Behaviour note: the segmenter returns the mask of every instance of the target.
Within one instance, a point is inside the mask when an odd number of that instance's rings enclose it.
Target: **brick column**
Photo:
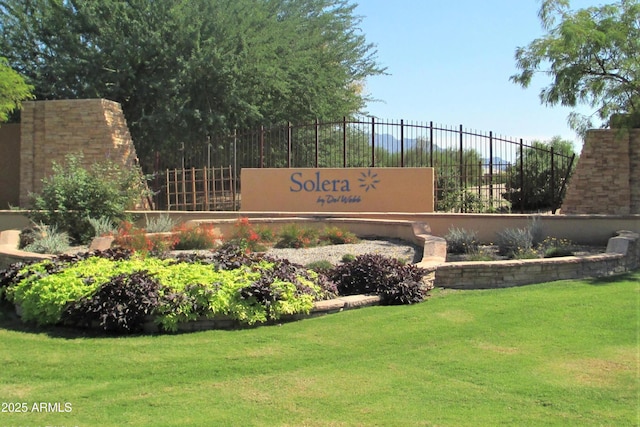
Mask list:
[[[631,195],[632,175],[639,173],[637,169],[632,172],[632,163],[630,159],[630,136],[614,129],[592,130],[588,131],[577,167],[569,183],[561,211],[565,214],[596,214],[627,215],[633,213],[631,209]]]
[[[85,99],[81,100],[32,101],[23,103],[21,128],[20,179],[20,207],[28,207],[29,193],[41,191],[42,179],[50,175],[53,162],[63,163],[67,155],[82,153],[85,166],[108,159],[127,165],[132,165],[136,158],[136,152],[120,104],[105,99]]]

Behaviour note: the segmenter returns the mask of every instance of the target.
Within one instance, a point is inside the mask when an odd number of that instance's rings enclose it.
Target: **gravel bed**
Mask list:
[[[275,257],[287,259],[294,263],[306,265],[312,262],[325,260],[330,262],[335,265],[340,263],[344,254],[350,254],[356,256],[370,253],[377,254],[392,258],[403,259],[409,262],[417,262],[421,259],[422,253],[420,248],[405,241],[399,240],[362,240],[358,243],[353,244],[331,245],[299,249],[281,248],[270,248],[267,252],[267,254]]]

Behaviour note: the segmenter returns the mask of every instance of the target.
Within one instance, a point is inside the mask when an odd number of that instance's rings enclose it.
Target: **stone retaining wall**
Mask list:
[[[456,262],[446,263],[435,266],[434,285],[440,287],[458,289],[478,289],[510,287],[558,280],[608,276],[622,273],[640,268],[640,235],[630,232],[620,232],[618,236],[610,239],[605,254],[541,259],[512,260],[485,262]]]

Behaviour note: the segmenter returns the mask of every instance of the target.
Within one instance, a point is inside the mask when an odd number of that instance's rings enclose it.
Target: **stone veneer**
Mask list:
[[[598,214],[619,215],[640,214],[640,129],[634,129],[626,133],[613,129],[605,129],[588,131],[577,167],[569,183],[561,210],[562,214]]]
[[[41,180],[50,174],[52,169],[52,161],[62,164],[67,154],[83,153],[85,166],[108,158],[126,165],[133,165],[137,158],[134,146],[120,104],[104,99],[84,99],[80,100],[24,101],[21,117],[20,186],[19,206],[28,206],[29,192],[39,192],[43,186]]]
[[[640,234],[628,231],[620,231],[617,236],[609,239],[606,253],[596,255],[563,257],[542,259],[509,260],[488,262],[453,262],[440,264],[434,267],[434,286],[439,287],[458,289],[483,289],[502,288],[560,280],[604,277],[632,271],[640,267]]]

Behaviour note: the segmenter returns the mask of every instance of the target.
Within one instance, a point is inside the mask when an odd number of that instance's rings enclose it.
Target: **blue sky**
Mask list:
[[[462,125],[466,128],[511,137],[523,138],[528,141],[535,139],[546,141],[557,135],[574,142],[576,149],[580,149],[582,142],[567,124],[567,116],[572,109],[564,107],[547,107],[539,103],[539,91],[550,81],[548,77],[538,76],[527,90],[509,81],[509,77],[516,73],[514,54],[517,46],[525,46],[545,33],[537,16],[540,4],[538,0],[360,0],[355,11],[362,19],[360,27],[368,42],[376,45],[378,62],[387,68],[388,75],[370,77],[366,83],[366,92],[371,96],[382,101],[369,103],[366,110],[372,115],[383,119],[400,119],[429,122],[451,126]],[[603,1],[583,0],[572,0],[572,9],[601,5]],[[590,109],[582,107],[579,111],[590,114]]]

